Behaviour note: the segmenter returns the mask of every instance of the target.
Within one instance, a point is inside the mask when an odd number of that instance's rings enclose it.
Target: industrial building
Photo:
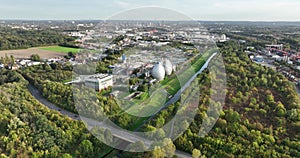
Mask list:
[[[98,91],[102,91],[100,90],[107,88],[111,86],[113,86],[113,76],[108,74],[94,74],[96,75],[89,76],[86,78],[85,78],[84,82],[85,86],[92,88]]]

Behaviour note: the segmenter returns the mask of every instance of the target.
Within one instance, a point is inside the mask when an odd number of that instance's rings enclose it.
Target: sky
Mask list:
[[[38,20],[105,20],[114,15],[122,14],[122,12],[142,7],[157,7],[166,8],[182,14],[195,20],[224,21],[300,21],[300,0],[219,0],[25,0],[0,0],[0,19],[15,19]]]

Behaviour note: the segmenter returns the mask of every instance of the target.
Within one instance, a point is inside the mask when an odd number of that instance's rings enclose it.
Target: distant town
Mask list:
[[[277,42],[281,38],[279,34],[264,34],[254,35],[263,38],[267,36],[275,38],[263,46],[247,41],[244,36],[240,39],[236,38],[235,34],[243,33],[244,31],[225,23],[202,22],[205,24],[196,26],[192,26],[196,24],[183,26],[172,23],[138,22],[129,22],[125,23],[96,21],[1,21],[0,26],[21,30],[42,30],[49,29],[59,31],[63,34],[74,38],[74,48],[54,46],[37,48],[26,50],[3,51],[0,55],[7,58],[14,55],[15,62],[8,65],[4,63],[0,63],[0,68],[17,69],[46,63],[47,64],[55,63],[76,65],[83,64],[88,60],[100,61],[110,53],[118,53],[122,55],[114,65],[109,65],[109,69],[115,69],[114,73],[118,74],[122,72],[116,72],[126,68],[130,68],[131,75],[134,70],[138,69],[137,78],[144,74],[147,76],[151,75],[150,70],[159,62],[163,63],[162,59],[168,57],[172,58],[170,62],[172,71],[179,70],[181,65],[193,57],[196,50],[204,50],[208,47],[203,44],[217,42],[224,42],[232,40],[244,46],[244,51],[248,53],[251,60],[260,64],[280,71],[292,81],[298,84],[300,67],[300,54],[297,49],[292,49],[290,43],[281,44]],[[255,27],[268,26],[268,23],[251,23]],[[42,55],[38,60],[31,56],[40,51]],[[130,50],[130,48],[136,48],[142,50],[137,53],[132,50],[124,53],[125,49]],[[78,52],[88,52],[88,57],[82,58]],[[209,30],[214,33],[209,33],[203,26],[212,26]],[[172,26],[172,30],[160,30],[156,28],[167,28]],[[184,44],[184,46],[172,47],[179,43]],[[227,26],[227,30],[221,29],[221,26]],[[202,44],[196,46],[192,44],[197,42]],[[284,34],[298,35],[292,32]],[[157,74],[156,79],[162,80]],[[132,88],[137,89],[137,85]],[[291,23],[292,26],[297,24]],[[45,55],[50,53],[50,56]]]

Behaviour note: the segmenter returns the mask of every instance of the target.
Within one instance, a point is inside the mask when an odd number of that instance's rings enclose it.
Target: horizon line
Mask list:
[[[300,19],[299,21],[285,20],[126,20],[122,19],[118,20],[112,20],[94,19],[20,19],[1,19],[0,17],[0,21],[196,21],[213,22],[288,22],[300,22]]]

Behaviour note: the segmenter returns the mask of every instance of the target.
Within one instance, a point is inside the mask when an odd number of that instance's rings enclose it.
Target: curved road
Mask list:
[[[89,130],[90,129],[96,126],[97,126],[112,130],[111,131],[112,135],[126,141],[131,142],[144,141],[144,143],[145,145],[150,146],[152,142],[153,141],[150,141],[132,134],[125,132],[119,128],[113,127],[108,125],[104,123],[105,121],[102,122],[98,121],[88,118],[82,116],[78,116],[77,114],[64,110],[58,107],[52,103],[46,100],[41,94],[33,85],[29,84],[28,87],[29,90],[32,95],[41,103],[46,106],[50,109],[57,111],[62,114],[69,117],[74,120],[78,120],[79,121],[84,120],[85,124],[86,122]]]
[[[57,111],[62,114],[71,118],[71,119],[81,121],[81,120],[78,116],[77,114],[70,112],[60,108],[54,104],[50,102],[42,96],[42,94],[38,91],[37,87],[36,89],[32,84],[30,84],[27,86],[29,91],[34,97],[36,99],[41,103],[50,109],[53,110]]]
[[[101,127],[105,127],[106,125],[101,122],[100,122],[90,119],[80,116],[80,117],[76,114],[62,109],[58,107],[44,98],[38,90],[32,84],[28,84],[28,89],[33,96],[42,104],[49,108],[50,109],[57,111],[62,114],[71,118],[71,119],[81,121],[82,119],[86,121],[89,129],[95,126],[96,125]],[[129,133],[125,133],[122,131],[117,129],[115,130],[111,130],[113,136],[117,137],[126,141],[134,143],[135,142],[142,140],[144,140],[144,144],[149,146],[151,145],[151,141],[146,140],[135,135],[133,135]],[[182,158],[190,158],[191,156],[190,154],[186,153],[176,150],[175,154],[179,157]],[[107,129],[111,129],[113,127],[106,127]]]
[[[62,109],[58,107],[44,98],[38,90],[31,84],[28,84],[28,89],[33,96],[41,103],[46,106],[50,109],[57,111],[62,114],[67,116],[74,120],[78,120],[79,121],[84,120],[87,124],[89,129],[90,129],[95,126],[99,126],[105,128],[110,129],[113,136],[117,137],[126,141],[134,143],[135,142],[143,140],[146,146],[150,146],[152,142],[152,141],[147,140],[136,135],[126,132],[123,130],[116,128],[112,127],[108,127],[105,123],[97,121],[84,117],[80,116],[80,117],[76,114]],[[166,108],[180,99],[181,94],[185,89],[189,87],[191,82],[196,78],[198,74],[202,73],[208,66],[208,65],[213,58],[213,57],[217,55],[217,53],[214,53],[206,62],[200,70],[174,95],[174,97],[167,102],[164,107],[161,108],[156,114],[160,111]],[[175,154],[180,158],[184,158],[191,157],[190,153],[186,153],[176,150]],[[155,114],[154,115],[144,122],[143,124],[154,118]]]

